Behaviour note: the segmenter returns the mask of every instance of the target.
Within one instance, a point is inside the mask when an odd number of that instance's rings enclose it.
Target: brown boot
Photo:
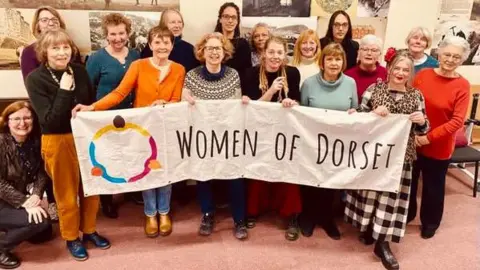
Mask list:
[[[162,236],[166,236],[172,233],[172,223],[170,218],[168,214],[160,214],[160,225],[159,227],[160,233]]]
[[[147,237],[151,237],[152,238],[157,237],[159,233],[158,226],[158,222],[157,215],[156,215],[152,217],[148,216],[145,216],[145,233]]]

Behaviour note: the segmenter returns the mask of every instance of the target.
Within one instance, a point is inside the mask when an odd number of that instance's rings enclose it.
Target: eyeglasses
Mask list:
[[[49,18],[45,17],[43,18],[39,18],[38,21],[45,24],[46,23],[51,22],[53,24],[59,24],[59,19],[55,17]]]
[[[205,50],[210,53],[211,52],[215,51],[219,52],[223,51],[223,48],[219,46],[207,46],[206,45]]]
[[[337,23],[335,23],[333,24],[334,28],[348,28],[349,24],[348,26],[348,23],[341,23],[343,24]]]
[[[222,14],[224,15],[220,16],[225,20],[226,20],[229,21],[227,20],[237,21],[238,19],[239,18],[235,15]]]
[[[461,61],[462,57],[461,55],[448,53],[445,53],[441,55],[446,58],[453,58],[451,59],[455,62],[457,62]]]
[[[31,116],[29,117],[19,117],[9,118],[9,121],[13,123],[14,124],[18,124],[23,120],[24,123],[31,123],[33,119]]]
[[[381,50],[374,48],[376,49],[368,48],[361,47],[360,50],[367,53],[370,52],[373,54],[379,53],[380,51]]]

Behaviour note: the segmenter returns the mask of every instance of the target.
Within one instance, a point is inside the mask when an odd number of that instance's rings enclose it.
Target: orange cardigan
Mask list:
[[[150,106],[156,100],[162,99],[168,102],[180,102],[185,75],[185,68],[181,65],[172,61],[168,70],[168,74],[164,77],[163,81],[159,82],[160,75],[160,71],[151,63],[149,58],[136,60],[132,63],[120,84],[117,88],[103,98],[93,104],[95,111],[107,110],[117,105],[135,88],[135,94],[134,107],[143,107]]]

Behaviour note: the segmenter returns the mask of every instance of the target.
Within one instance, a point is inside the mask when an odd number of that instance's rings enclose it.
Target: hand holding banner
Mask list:
[[[85,195],[121,193],[149,189],[188,179],[203,181],[213,179],[233,179],[242,177],[273,182],[284,182],[328,188],[345,189],[367,189],[394,192],[398,189],[411,122],[406,115],[391,115],[383,118],[371,113],[355,113],[350,115],[345,112],[318,109],[299,106],[284,108],[279,104],[253,101],[246,105],[237,100],[221,101],[199,101],[193,106],[184,102],[163,106],[112,111],[79,113],[72,123]]]

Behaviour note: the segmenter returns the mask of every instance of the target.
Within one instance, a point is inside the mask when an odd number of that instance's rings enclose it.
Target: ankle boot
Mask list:
[[[389,244],[389,242],[385,241],[377,241],[377,242],[374,249],[374,254],[381,259],[383,266],[388,270],[395,270],[400,269],[399,264],[394,255],[390,249]]]
[[[145,233],[147,237],[153,238],[158,236],[159,232],[159,228],[158,224],[157,215],[153,216],[145,216]]]
[[[168,214],[160,214],[160,221],[159,230],[161,235],[164,236],[171,234],[172,230],[172,223],[170,218]]]
[[[373,231],[370,225],[367,230],[367,231],[361,233],[361,235],[359,237],[359,241],[365,245],[370,245],[374,243],[375,241],[373,237]]]

